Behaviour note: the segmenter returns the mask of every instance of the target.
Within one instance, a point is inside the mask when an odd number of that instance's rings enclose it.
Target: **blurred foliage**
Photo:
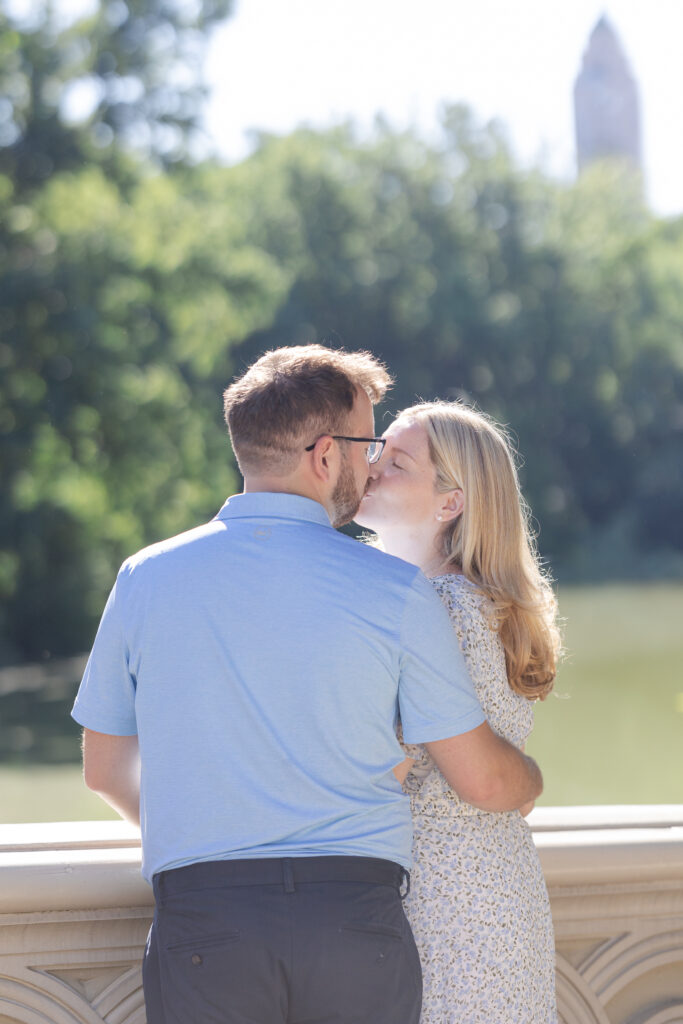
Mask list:
[[[20,136],[11,130],[0,150],[0,462],[0,660],[6,663],[62,654],[88,647],[117,563],[146,541],[176,532],[213,514],[236,481],[220,416],[221,388],[232,373],[229,345],[270,320],[291,283],[287,271],[249,239],[249,225],[222,191],[205,189],[191,171],[178,164],[171,173],[135,155],[122,128],[107,166],[87,158],[92,128],[116,116],[104,101],[89,123],[73,130],[65,123],[57,97],[47,113],[41,98],[25,105]],[[68,66],[68,33],[79,32],[96,47],[118,41],[145,79],[146,60],[157,74],[163,63],[150,35],[139,34],[141,52],[120,42],[129,18],[153,18],[180,36],[181,20],[191,8],[197,24],[226,10],[227,4],[142,4],[117,7],[120,17],[110,36],[95,27],[109,23],[114,4],[102,2],[89,25],[79,22],[56,37],[48,22],[19,33],[4,26],[0,43],[49,56],[49,32],[54,35],[55,62]],[[25,163],[40,144],[51,148],[52,158],[41,185],[40,161]],[[75,138],[72,161],[66,139]]]
[[[99,163],[123,173],[125,148],[148,155],[167,164],[182,159],[197,137],[203,89],[200,73],[207,31],[230,12],[233,0],[95,0],[89,13],[70,19],[59,13],[59,4],[35,1],[23,15],[13,12],[13,3],[0,0],[0,172],[13,179],[17,193],[32,190],[60,171],[81,168],[87,163]]]
[[[79,682],[67,679],[35,691],[14,692],[0,696],[3,727],[0,736],[0,764],[26,765],[41,764],[73,764],[80,760],[82,730],[70,716]],[[7,819],[0,810],[0,822]]]
[[[325,337],[380,354],[398,378],[389,405],[393,411],[422,397],[460,398],[477,404],[511,426],[524,456],[523,485],[540,525],[541,550],[570,577],[572,564],[591,538],[608,545],[618,532],[621,557],[631,558],[645,547],[683,551],[683,476],[680,468],[683,409],[683,221],[659,222],[643,207],[638,180],[617,165],[596,166],[571,187],[516,168],[497,126],[478,127],[464,108],[447,111],[441,145],[428,145],[409,134],[396,134],[380,125],[374,141],[360,146],[347,128],[323,135],[302,131],[284,140],[263,138],[259,152],[242,167],[262,197],[253,215],[259,243],[296,271],[296,282],[272,325],[249,339],[237,350],[246,362],[271,345]]]
[[[230,343],[270,321],[290,282],[286,272],[247,237],[247,226],[232,205],[181,176],[144,176],[126,200],[116,185],[93,167],[52,177],[31,206],[16,205],[8,187],[0,218],[5,227],[0,236],[0,422],[2,479],[0,571],[6,656],[40,657],[44,650],[65,654],[86,646],[117,561],[149,540],[172,534],[214,513],[235,482],[220,412],[222,386],[231,376]]]
[[[254,156],[234,168],[188,159],[198,115],[199,79],[176,77],[201,50],[201,33],[230,8],[228,0],[189,3],[99,0],[91,16],[60,26],[52,14],[23,25],[0,13],[0,367],[0,664],[86,650],[117,566],[132,550],[210,517],[238,481],[219,413],[225,382],[267,347],[320,339],[378,353],[398,378],[379,419],[422,396],[472,400],[513,428],[525,457],[523,484],[540,526],[540,548],[564,576],[590,576],[600,564],[616,575],[634,574],[650,549],[659,574],[679,572],[683,559],[683,487],[680,446],[683,423],[683,221],[658,221],[643,206],[637,181],[617,167],[597,166],[571,186],[517,168],[496,125],[480,126],[459,106],[445,112],[441,140],[430,143],[379,123],[371,140],[359,141],[348,125],[320,134],[302,130],[286,138],[261,137]],[[79,89],[98,99],[77,119],[71,106]]]

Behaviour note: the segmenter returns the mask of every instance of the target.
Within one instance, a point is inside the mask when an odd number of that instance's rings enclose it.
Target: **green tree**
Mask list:
[[[359,142],[348,125],[323,134],[303,130],[281,140],[264,136],[253,157],[236,167],[176,165],[172,172],[128,160],[123,174],[110,175],[103,163],[62,170],[28,189],[9,174],[0,175],[0,465],[4,485],[0,502],[0,657],[10,661],[87,647],[117,562],[143,544],[169,535],[210,516],[237,479],[220,420],[220,394],[230,377],[268,347],[316,340],[373,350],[394,370],[398,384],[377,419],[381,430],[389,415],[420,397],[458,397],[477,403],[515,430],[524,459],[523,484],[540,525],[541,550],[556,563],[594,572],[600,546],[617,536],[622,566],[643,549],[683,550],[680,436],[683,425],[682,260],[683,222],[660,222],[646,211],[631,180],[606,165],[568,187],[516,167],[498,127],[477,125],[465,109],[455,108],[446,114],[442,138],[437,144],[379,125],[373,138]]]
[[[204,89],[201,79],[201,66],[207,32],[230,13],[233,0],[200,0],[192,4],[153,0],[98,0],[94,13],[69,22],[58,16],[58,5],[46,3],[23,19],[11,13],[11,5],[0,0],[0,145],[0,171],[13,181],[18,195],[29,192],[60,171],[80,169],[86,163],[102,163],[122,176],[127,168],[120,151],[130,150],[170,163],[183,159],[197,132]]]
[[[3,483],[0,511],[0,659],[6,661],[77,650],[87,646],[116,562],[143,542],[180,529],[211,510],[232,479],[218,417],[218,377],[229,372],[228,346],[243,332],[259,324],[282,287],[283,272],[246,240],[236,218],[213,197],[210,215],[200,195],[193,206],[185,197],[193,187],[181,163],[193,145],[203,93],[200,68],[206,32],[231,10],[231,0],[200,0],[193,4],[100,0],[89,15],[66,22],[50,2],[22,17],[0,0],[0,471]],[[174,179],[156,172],[170,163],[177,169]]]
[[[3,220],[21,241],[11,247],[0,276],[0,312],[4,325],[0,346],[2,461],[0,584],[3,589],[5,658],[36,657],[44,651],[67,653],[87,646],[117,563],[144,543],[168,536],[212,515],[235,483],[230,451],[221,422],[221,389],[233,374],[230,346],[253,329],[269,321],[290,280],[269,255],[249,242],[239,211],[193,182],[192,174],[146,176],[128,197],[96,167],[54,177],[30,207],[15,203],[6,183]]]
[[[676,257],[680,227],[663,228],[644,208],[634,180],[608,165],[568,187],[516,167],[497,126],[479,127],[462,107],[447,112],[441,144],[429,146],[409,133],[396,134],[380,126],[375,139],[360,145],[347,127],[322,135],[302,131],[285,140],[263,138],[260,149],[244,167],[259,198],[251,213],[258,241],[295,271],[295,282],[273,325],[244,342],[239,351],[246,362],[270,345],[328,337],[332,343],[367,348],[383,356],[399,378],[388,407],[395,410],[419,397],[465,397],[512,426],[524,457],[523,482],[541,529],[541,547],[547,555],[568,565],[588,540],[627,517],[633,550],[640,535],[656,543],[655,515],[642,495],[666,494],[667,519],[680,506],[683,490],[679,474],[669,472],[679,442],[681,366],[676,317],[680,316],[681,270]],[[677,518],[660,534],[661,542],[678,544]]]

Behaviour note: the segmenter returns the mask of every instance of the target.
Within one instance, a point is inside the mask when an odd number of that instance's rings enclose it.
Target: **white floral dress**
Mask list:
[[[529,827],[519,812],[491,813],[464,804],[446,782],[423,747],[406,744],[405,751],[417,760],[404,784],[411,798],[414,829],[413,866],[410,892],[405,904],[421,957],[425,984],[421,1024],[556,1024],[553,929],[545,883]],[[447,608],[480,702],[492,728],[520,748],[533,727],[533,703],[511,691],[507,678],[504,652],[499,637],[489,626],[484,610],[485,598],[462,576],[444,575],[432,581]]]

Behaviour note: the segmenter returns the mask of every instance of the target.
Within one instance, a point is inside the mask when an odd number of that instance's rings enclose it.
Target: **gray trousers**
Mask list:
[[[421,974],[417,950],[402,906],[400,890],[405,873],[400,866],[377,858],[327,857],[206,862],[160,873],[154,880],[156,911],[142,967],[148,1024],[420,1024]]]

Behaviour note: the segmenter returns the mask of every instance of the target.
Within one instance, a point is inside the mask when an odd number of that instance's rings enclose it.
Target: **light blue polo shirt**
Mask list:
[[[141,821],[145,878],[163,870],[205,860],[324,855],[356,855],[385,858],[410,867],[411,827],[409,804],[391,770],[404,757],[394,734],[399,707],[406,741],[414,743],[447,738],[473,729],[485,721],[446,613],[428,581],[414,566],[336,532],[321,504],[300,496],[276,493],[251,493],[232,496],[212,522],[141,551],[123,564],[106,606],[72,713],[82,727],[113,735],[138,734],[141,754]]]

